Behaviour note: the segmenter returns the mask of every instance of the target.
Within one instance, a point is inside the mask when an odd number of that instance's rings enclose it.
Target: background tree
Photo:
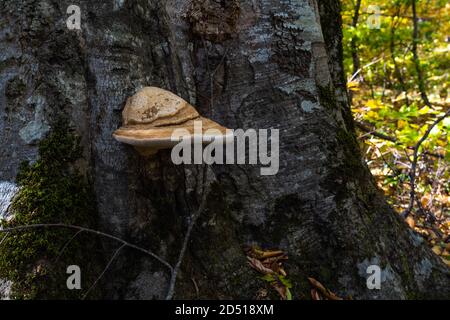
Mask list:
[[[448,95],[448,69],[450,61],[448,57],[449,5],[446,1],[436,1],[432,2],[407,0],[399,0],[388,3],[381,1],[365,1],[361,3],[363,17],[358,25],[354,26],[353,13],[357,5],[349,1],[343,1],[345,65],[348,70],[353,66],[354,38],[363,38],[356,49],[362,61],[361,73],[365,75],[364,81],[354,81],[355,75],[349,85],[352,91],[353,101],[352,108],[359,131],[359,138],[367,162],[379,185],[388,196],[389,201],[398,212],[406,217],[409,225],[424,236],[435,253],[439,255],[448,266],[450,262],[450,225],[449,150],[450,101]],[[380,29],[370,29],[366,19],[368,5],[379,5]]]
[[[346,94],[346,81],[343,70],[339,2],[334,0],[314,1],[199,1],[170,0],[164,1],[80,1],[82,20],[81,31],[68,30],[66,9],[72,1],[31,0],[19,1],[1,1],[0,37],[1,54],[0,73],[1,129],[0,178],[14,180],[20,160],[36,158],[37,149],[33,144],[51,130],[52,119],[63,112],[81,137],[85,160],[79,163],[80,170],[94,181],[99,228],[150,249],[175,264],[190,221],[201,203],[205,205],[193,230],[175,294],[176,298],[254,298],[266,284],[247,264],[243,246],[253,244],[265,248],[280,248],[290,256],[286,266],[294,298],[309,298],[308,277],[314,277],[338,294],[358,298],[448,298],[450,291],[450,274],[448,269],[386,203],[361,157]],[[200,113],[230,128],[275,128],[280,130],[280,170],[277,176],[260,176],[258,167],[244,165],[204,167],[171,165],[169,150],[145,159],[131,149],[114,141],[111,134],[121,124],[121,111],[127,98],[146,84],[171,90],[196,105]],[[100,284],[108,298],[164,298],[168,285],[168,275],[160,265],[125,247]],[[380,264],[384,280],[380,291],[366,289],[366,269],[371,264]],[[104,241],[105,251],[115,252],[117,244]]]

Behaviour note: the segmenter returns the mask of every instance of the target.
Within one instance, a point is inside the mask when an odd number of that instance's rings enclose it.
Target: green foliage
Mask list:
[[[415,0],[417,17],[417,40],[413,37],[414,23],[412,7],[413,0],[397,0],[388,2],[380,0],[362,0],[357,25],[353,25],[356,1],[344,0],[342,6],[344,41],[344,66],[348,74],[348,86],[352,99],[352,112],[360,130],[359,141],[369,167],[376,178],[380,187],[384,190],[394,208],[400,213],[408,208],[410,199],[410,174],[414,148],[437,118],[443,115],[450,107],[450,100],[448,94],[450,61],[448,36],[450,32],[450,6],[446,0],[427,1]],[[434,127],[427,139],[420,146],[415,178],[415,189],[416,199],[412,214],[415,223],[409,222],[416,230],[424,234],[433,246],[448,240],[450,236],[450,196],[449,191],[450,172],[449,168],[450,152],[449,117]],[[367,22],[370,15],[369,6],[379,6],[380,29],[372,29]],[[359,64],[359,73],[355,75],[351,74],[355,68],[355,57]],[[439,229],[442,234],[437,236],[428,230]],[[414,56],[413,43],[417,46],[417,60]],[[430,105],[423,98],[424,92],[428,98]],[[419,65],[422,81],[420,81],[417,65]]]
[[[5,228],[34,224],[57,223],[80,225],[88,227],[94,226],[96,215],[95,203],[92,190],[88,181],[73,165],[81,156],[82,150],[77,137],[68,129],[65,121],[61,120],[53,125],[53,131],[39,144],[39,158],[34,164],[22,163],[17,178],[20,190],[13,200],[11,208],[14,217],[10,222],[3,221],[1,225]],[[68,265],[79,265],[84,272],[82,278],[88,286],[96,272],[94,247],[95,243],[92,238],[82,234],[73,240],[61,254],[61,250],[73,235],[73,231],[65,229],[47,228],[10,232],[0,248],[0,277],[13,281],[13,297],[17,299],[71,299],[80,297],[80,290],[68,290],[66,286],[66,269]]]
[[[267,274],[263,276],[260,278],[274,287],[281,291],[285,291],[286,300],[292,300],[293,298],[292,294],[290,290],[293,286],[292,282],[289,279],[282,275],[278,274]]]

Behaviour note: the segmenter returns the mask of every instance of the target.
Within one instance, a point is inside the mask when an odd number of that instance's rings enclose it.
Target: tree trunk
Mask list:
[[[294,298],[309,298],[307,277],[314,277],[337,294],[356,298],[448,298],[450,294],[450,271],[427,247],[423,240],[406,226],[388,205],[378,190],[359,152],[347,99],[343,72],[339,4],[337,0],[258,1],[254,0],[205,1],[195,0],[140,0],[78,1],[81,8],[81,30],[68,30],[66,9],[73,1],[31,0],[0,2],[0,180],[14,181],[21,160],[36,159],[36,142],[50,130],[52,120],[60,110],[67,114],[82,140],[85,161],[79,165],[95,182],[100,229],[155,251],[174,264],[180,250],[190,217],[199,204],[205,184],[211,185],[206,208],[194,228],[176,288],[175,298],[254,298],[265,282],[247,265],[243,246],[249,244],[282,249],[289,255],[287,269]],[[181,96],[196,106],[200,113],[229,128],[280,129],[280,170],[276,176],[261,176],[257,165],[220,165],[208,167],[205,175],[202,166],[171,164],[170,151],[161,151],[156,156],[142,157],[131,148],[115,141],[111,133],[121,125],[121,113],[126,99],[140,88],[149,85],[165,88]],[[110,298],[150,299],[165,297],[169,276],[160,264],[131,250],[123,250],[100,284]],[[373,263],[382,268],[381,290],[368,290],[366,269]],[[105,241],[105,251],[113,253],[115,246]]]

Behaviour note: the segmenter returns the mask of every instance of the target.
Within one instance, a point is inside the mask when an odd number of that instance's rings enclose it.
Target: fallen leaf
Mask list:
[[[264,266],[260,260],[247,256],[248,261],[250,266],[253,268],[257,271],[263,274],[270,274],[274,273],[274,271]]]
[[[287,291],[288,293],[288,288],[286,287],[282,284],[275,281],[271,284],[273,288],[277,291],[280,296],[282,300],[287,300],[287,295],[288,297]]]
[[[440,255],[441,255],[442,251],[443,251],[441,247],[438,245],[437,245],[433,247],[432,250],[435,254]]]
[[[281,261],[288,260],[288,258],[286,254],[282,254],[282,255],[262,259],[264,264],[271,264],[273,262],[277,262]]]
[[[263,289],[258,290],[256,298],[256,300],[264,300],[268,297],[268,293],[267,289],[261,288]]]
[[[343,300],[343,299],[339,297],[329,290],[325,288],[322,284],[313,278],[308,278],[309,282],[317,289],[318,289],[320,293],[330,300]]]
[[[413,217],[409,216],[410,217],[407,217],[405,221],[409,226],[411,228],[415,228],[415,219]]]
[[[284,254],[284,252],[280,250],[263,250],[260,248],[256,246],[251,246],[246,249],[246,251],[247,255],[260,260],[270,258],[276,257],[285,255]]]
[[[322,299],[316,289],[311,289],[311,296],[313,300],[322,300]]]

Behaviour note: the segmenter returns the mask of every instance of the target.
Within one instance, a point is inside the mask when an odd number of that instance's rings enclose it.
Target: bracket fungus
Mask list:
[[[201,117],[194,107],[180,97],[166,90],[155,87],[145,87],[128,99],[122,114],[123,120],[123,126],[113,133],[114,138],[118,141],[132,146],[140,153],[146,156],[154,154],[163,149],[167,149],[171,148],[177,144],[183,139],[199,140],[203,143],[209,143],[216,140],[220,140],[225,141],[232,136],[232,131],[207,118]],[[201,130],[197,130],[200,126]]]

